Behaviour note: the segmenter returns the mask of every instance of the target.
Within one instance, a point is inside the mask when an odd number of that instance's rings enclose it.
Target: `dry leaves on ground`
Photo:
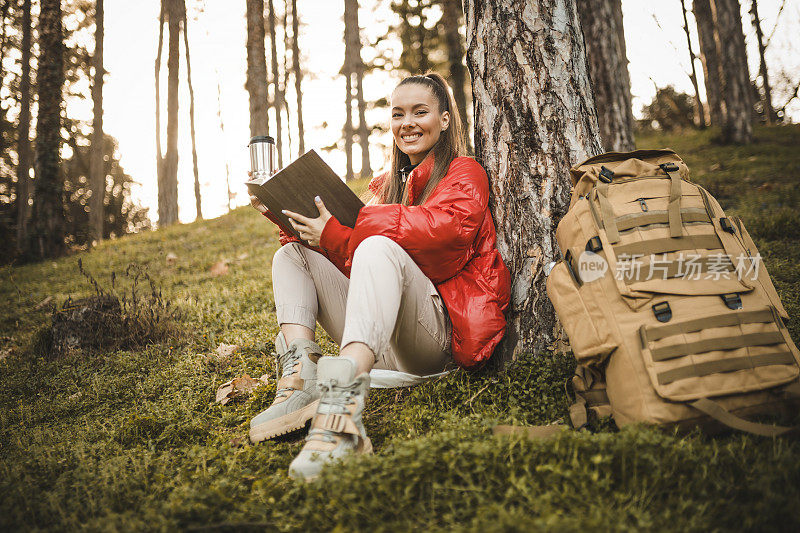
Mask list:
[[[178,257],[175,253],[171,252],[166,255],[166,261],[167,265],[171,265],[177,262]]]
[[[235,398],[248,395],[259,386],[266,382],[254,379],[247,374],[229,381],[220,386],[216,394],[216,402],[222,405],[226,404]]]
[[[210,268],[210,271],[213,276],[220,276],[225,275],[229,273],[229,268],[227,260],[220,260],[212,265]]]
[[[34,306],[34,310],[39,310],[43,308],[49,304],[53,301],[53,296],[49,296],[44,299]]]

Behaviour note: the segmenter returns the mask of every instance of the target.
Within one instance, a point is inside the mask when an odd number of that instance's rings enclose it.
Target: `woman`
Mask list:
[[[372,451],[361,420],[372,368],[399,370],[423,376],[441,371],[451,359],[465,368],[476,368],[488,359],[504,333],[511,278],[497,250],[494,224],[488,209],[489,184],[484,169],[465,155],[465,144],[457,109],[445,80],[436,73],[405,78],[392,93],[391,125],[393,144],[390,173],[373,179],[368,188],[374,196],[361,210],[354,228],[342,226],[316,198],[320,216],[313,219],[290,212],[285,213],[308,247],[282,233],[282,246],[273,259],[273,287],[280,333],[275,344],[282,371],[274,404],[251,421],[251,439],[255,442],[296,430],[313,418],[305,446],[289,467],[291,477],[308,479],[316,477],[323,465],[347,453]],[[317,320],[341,349],[339,357],[325,357],[313,338]],[[253,204],[266,215],[266,209],[253,197]]]

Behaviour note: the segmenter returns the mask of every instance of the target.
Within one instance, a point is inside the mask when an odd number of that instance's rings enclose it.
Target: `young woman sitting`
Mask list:
[[[354,228],[342,226],[316,198],[320,216],[315,219],[285,212],[305,243],[281,233],[282,246],[273,257],[272,276],[277,317],[281,332],[275,342],[281,372],[275,402],[251,421],[250,439],[256,443],[300,428],[312,419],[305,445],[289,467],[291,477],[306,479],[316,478],[323,465],[349,453],[369,453],[372,448],[361,420],[373,367],[424,375],[440,372],[452,360],[464,368],[476,368],[487,360],[503,336],[506,324],[504,312],[509,302],[510,275],[497,250],[494,224],[488,208],[489,184],[484,168],[465,154],[465,143],[458,112],[446,81],[436,73],[404,78],[391,95],[391,127],[393,142],[390,172],[369,182],[372,199],[361,210]],[[314,339],[317,321],[341,348],[339,357],[325,357]],[[266,214],[266,209],[253,197],[253,205]]]

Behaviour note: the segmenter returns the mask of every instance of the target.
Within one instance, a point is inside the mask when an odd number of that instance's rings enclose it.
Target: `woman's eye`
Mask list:
[[[418,115],[428,114],[426,110],[421,110],[416,113]]]
[[[392,118],[400,118],[402,115],[399,113],[394,113],[393,115],[392,113]]]

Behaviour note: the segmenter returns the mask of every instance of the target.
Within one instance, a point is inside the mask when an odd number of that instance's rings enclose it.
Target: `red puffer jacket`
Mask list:
[[[367,205],[361,210],[354,228],[343,226],[333,217],[327,223],[321,236],[320,249],[348,277],[354,252],[360,243],[369,236],[380,235],[390,238],[399,244],[434,283],[448,311],[452,324],[451,351],[456,362],[466,368],[475,368],[487,361],[504,335],[506,323],[504,312],[509,304],[511,283],[510,274],[496,247],[496,230],[488,208],[489,185],[485,170],[471,158],[459,157],[452,162],[447,173],[424,204],[418,206],[394,204]],[[423,191],[433,167],[432,154],[410,173],[407,183],[410,204]],[[383,177],[373,178],[369,188],[374,192],[379,190]],[[287,236],[282,234],[282,243],[289,242]]]

